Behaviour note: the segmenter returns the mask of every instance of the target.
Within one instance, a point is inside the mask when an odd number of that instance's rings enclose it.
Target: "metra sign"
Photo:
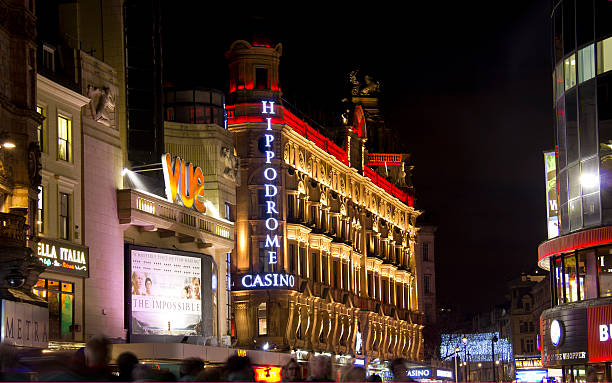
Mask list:
[[[188,208],[192,208],[197,211],[203,213],[207,211],[203,199],[204,193],[204,176],[201,167],[194,167],[193,163],[188,163],[179,157],[172,158],[170,154],[167,153],[162,155],[161,159],[164,176],[166,196],[168,201],[180,204]]]

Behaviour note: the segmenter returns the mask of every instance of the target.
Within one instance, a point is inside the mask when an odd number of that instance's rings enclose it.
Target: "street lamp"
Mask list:
[[[498,340],[498,339],[497,335],[494,335],[491,341],[491,348],[492,358],[491,362],[493,373],[493,382],[495,382],[497,381],[496,377],[495,364],[495,360],[494,345]]]
[[[455,372],[455,382],[458,383],[458,374],[457,357],[457,352],[461,351],[460,350],[457,346],[454,350],[454,354]]]
[[[469,369],[467,353],[467,344],[468,340],[467,336],[464,335],[462,339],[462,343],[464,344],[464,349],[465,377],[466,382],[469,382]]]

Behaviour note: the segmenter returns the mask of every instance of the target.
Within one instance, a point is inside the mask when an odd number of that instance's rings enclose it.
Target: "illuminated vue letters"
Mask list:
[[[204,195],[204,176],[201,168],[189,163],[179,157],[175,158],[173,164],[171,155],[167,153],[162,155],[161,161],[164,175],[165,187],[166,194],[168,201],[181,204],[188,208],[192,208],[199,212],[206,213],[206,208],[202,199]]]

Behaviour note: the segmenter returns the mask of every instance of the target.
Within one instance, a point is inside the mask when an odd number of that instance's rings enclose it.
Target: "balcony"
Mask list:
[[[131,189],[123,189],[117,191],[118,216],[120,223],[138,226],[144,231],[156,231],[160,237],[170,237],[175,236],[182,243],[195,241],[199,248],[211,247],[230,250],[234,247],[234,223],[212,217],[164,200],[160,197],[144,193]]]

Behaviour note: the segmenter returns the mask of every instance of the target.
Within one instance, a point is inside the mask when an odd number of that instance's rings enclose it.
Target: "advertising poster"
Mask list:
[[[202,317],[201,258],[131,249],[131,300],[132,334],[147,335],[202,335]]]
[[[559,221],[558,198],[558,194],[556,174],[556,157],[554,151],[544,152],[545,164],[546,194],[547,212],[548,239],[554,238],[559,235]]]

